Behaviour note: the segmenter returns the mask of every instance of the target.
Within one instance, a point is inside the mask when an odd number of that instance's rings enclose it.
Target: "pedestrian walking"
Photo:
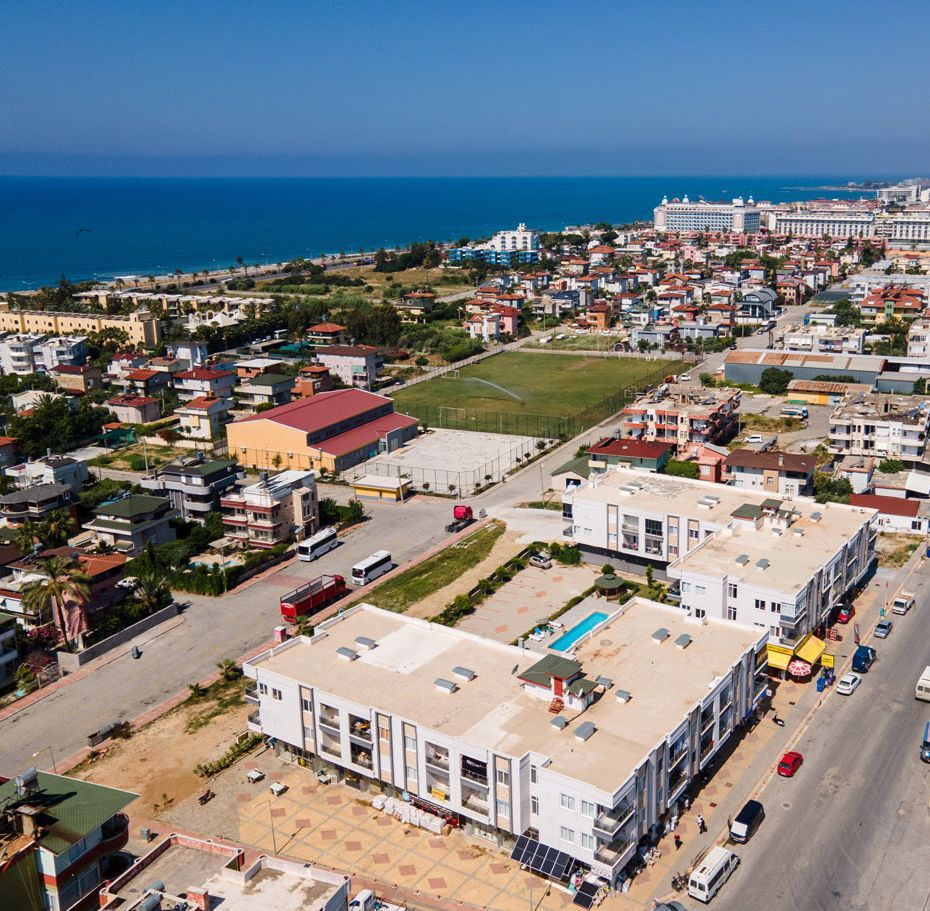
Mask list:
[[[677,851],[682,847],[683,842],[680,835],[677,833],[675,833],[674,838],[674,843]]]
[[[698,826],[699,833],[703,834],[707,832],[707,827],[703,816],[699,814],[696,819]]]

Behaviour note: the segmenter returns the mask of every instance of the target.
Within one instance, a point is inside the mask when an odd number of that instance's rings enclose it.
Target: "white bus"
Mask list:
[[[300,560],[308,562],[315,560],[331,550],[338,545],[338,538],[335,528],[330,527],[321,530],[306,540],[298,544],[297,552]]]
[[[916,684],[915,691],[915,698],[922,701],[930,701],[930,665],[922,673]]]
[[[688,885],[688,895],[705,903],[709,902],[725,883],[740,861],[740,857],[733,852],[719,846],[714,846],[691,874]]]
[[[390,552],[383,550],[375,553],[353,566],[351,572],[351,582],[356,585],[364,585],[389,571],[393,567],[392,558]]]

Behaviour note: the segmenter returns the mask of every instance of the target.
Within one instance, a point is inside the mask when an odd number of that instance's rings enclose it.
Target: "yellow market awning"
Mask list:
[[[813,665],[819,661],[825,649],[825,641],[815,636],[811,635],[795,652],[796,657]]]
[[[786,670],[792,658],[791,654],[786,654],[781,651],[776,651],[770,646],[768,646],[768,667],[780,670]]]
[[[821,656],[821,663],[823,668],[827,668],[831,669],[835,667],[835,656],[826,653]]]

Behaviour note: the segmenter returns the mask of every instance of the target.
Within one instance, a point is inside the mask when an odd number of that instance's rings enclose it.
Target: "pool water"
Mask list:
[[[580,639],[601,623],[608,618],[608,614],[597,611],[589,615],[549,645],[550,649],[558,651],[567,651]]]

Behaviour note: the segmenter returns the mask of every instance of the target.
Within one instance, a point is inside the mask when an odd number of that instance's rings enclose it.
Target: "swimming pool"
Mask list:
[[[601,623],[608,618],[608,614],[597,611],[589,615],[548,646],[551,649],[558,651],[567,651],[580,639]]]

